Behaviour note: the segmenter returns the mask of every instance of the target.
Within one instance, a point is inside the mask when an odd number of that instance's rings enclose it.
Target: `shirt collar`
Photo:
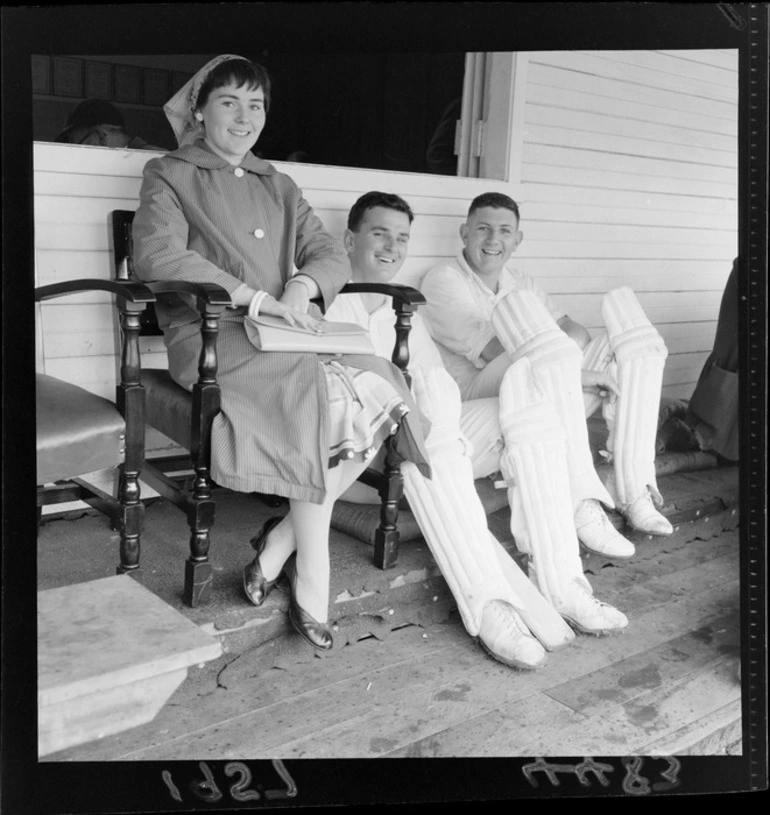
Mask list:
[[[502,268],[497,294],[493,294],[479,279],[467,262],[461,250],[456,257],[457,265],[464,274],[482,291],[492,297],[497,297],[515,287],[515,282],[511,270],[506,266]]]
[[[184,145],[169,155],[188,162],[200,168],[207,169],[220,169],[230,167],[229,163],[223,158],[211,150],[202,138],[197,140],[192,144]],[[277,172],[273,165],[259,158],[249,151],[241,163],[241,167],[250,172],[260,175],[270,175]]]

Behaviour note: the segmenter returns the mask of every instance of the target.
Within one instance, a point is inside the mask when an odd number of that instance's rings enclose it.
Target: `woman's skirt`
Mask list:
[[[221,321],[217,343],[217,377],[221,390],[221,410],[213,422],[211,434],[211,474],[216,484],[236,491],[272,494],[319,503],[326,498],[325,472],[342,461],[366,459],[393,433],[396,459],[413,461],[427,477],[431,475],[423,442],[428,430],[399,371],[389,361],[376,357],[323,355],[258,351],[249,341],[241,321],[225,315]],[[167,330],[165,336],[170,373],[177,383],[190,391],[197,380],[201,344],[199,324],[189,324]]]

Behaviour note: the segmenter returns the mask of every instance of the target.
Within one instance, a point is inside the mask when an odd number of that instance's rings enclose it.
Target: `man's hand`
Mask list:
[[[577,344],[581,351],[585,349],[591,339],[589,332],[579,323],[566,316],[559,320],[557,324],[561,330]]]
[[[603,398],[607,398],[611,396],[618,397],[620,394],[617,384],[612,376],[605,372],[595,371],[581,371],[581,377],[583,390],[596,393]]]

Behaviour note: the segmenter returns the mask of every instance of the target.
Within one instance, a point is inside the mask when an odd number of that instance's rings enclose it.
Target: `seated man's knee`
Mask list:
[[[499,301],[492,314],[492,323],[501,342],[514,359],[527,356],[534,368],[543,363],[573,364],[582,365],[582,352],[575,342],[562,331],[544,305],[535,295],[528,291],[512,291]]]
[[[613,350],[619,359],[644,357],[666,359],[668,352],[664,340],[656,328],[651,323],[634,292],[629,287],[622,287],[608,292],[604,297],[602,303],[602,313]]]

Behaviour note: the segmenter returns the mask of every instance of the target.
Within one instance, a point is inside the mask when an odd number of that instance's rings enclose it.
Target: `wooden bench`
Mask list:
[[[215,659],[222,654],[221,644],[127,574],[38,592],[38,752],[40,757],[79,744],[104,737],[151,721],[186,677],[189,666]]]

